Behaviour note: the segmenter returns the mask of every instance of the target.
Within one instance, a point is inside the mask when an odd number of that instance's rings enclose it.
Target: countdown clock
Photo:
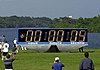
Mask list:
[[[18,44],[22,46],[25,46],[29,49],[33,49],[39,51],[47,51],[51,46],[52,45],[56,45],[59,50],[61,51],[65,51],[73,49],[77,49],[81,47],[83,47],[87,45],[88,45],[87,38],[87,32],[88,34],[87,28],[18,28],[17,30],[18,34],[17,32],[18,36],[17,34],[18,42]]]

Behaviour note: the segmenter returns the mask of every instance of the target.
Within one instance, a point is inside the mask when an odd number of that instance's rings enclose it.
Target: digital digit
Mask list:
[[[56,32],[55,30],[50,30],[49,32],[48,41],[53,42],[55,40],[55,36]]]
[[[77,41],[78,31],[76,30],[72,30],[71,33],[70,41],[72,41],[76,42]]]
[[[57,37],[56,39],[57,43],[58,41],[62,42],[63,41],[64,31],[63,30],[59,30],[57,33]]]
[[[84,42],[85,40],[86,35],[86,31],[85,30],[81,30],[79,33],[79,41],[80,41]]]
[[[41,39],[42,31],[41,30],[37,30],[35,31],[34,42],[39,42]]]
[[[28,30],[26,34],[26,36],[25,41],[30,42],[32,42],[33,35],[33,31],[32,30]]]

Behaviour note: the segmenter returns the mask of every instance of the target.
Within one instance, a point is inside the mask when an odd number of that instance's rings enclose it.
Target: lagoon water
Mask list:
[[[14,38],[16,38],[16,34],[17,36],[16,31],[17,33],[16,28],[0,28],[0,36],[5,35],[7,41],[10,45],[10,47],[12,47]]]
[[[17,36],[17,28],[0,28],[0,36],[5,35],[7,40],[10,45],[10,47],[12,47],[14,38],[18,37]],[[100,48],[100,33],[88,33],[88,47],[96,48]]]

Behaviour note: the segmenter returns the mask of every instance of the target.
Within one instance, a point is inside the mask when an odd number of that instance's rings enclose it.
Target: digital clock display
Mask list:
[[[22,29],[24,28],[19,28],[18,31],[18,42],[87,42],[87,28],[26,28]]]

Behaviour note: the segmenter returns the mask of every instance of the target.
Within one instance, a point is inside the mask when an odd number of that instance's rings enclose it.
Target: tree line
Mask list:
[[[29,16],[22,17],[24,16],[19,17],[15,15],[13,16],[6,17],[8,16],[5,17],[1,17],[0,15],[0,28],[21,28],[25,27],[23,28],[28,27],[42,27],[57,28],[88,28],[88,31],[91,32],[100,32],[100,15],[89,18],[83,18],[81,17],[76,19],[68,17],[61,17],[52,19],[47,17],[27,17]]]

